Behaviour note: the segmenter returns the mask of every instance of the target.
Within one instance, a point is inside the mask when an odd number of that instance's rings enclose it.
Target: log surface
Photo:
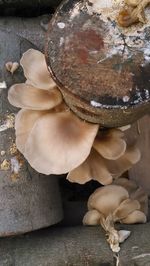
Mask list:
[[[9,238],[0,240],[0,266],[31,266],[29,265],[36,266],[115,266],[117,265],[112,253],[107,244],[104,232],[100,227],[72,227],[68,228],[54,227],[53,228],[35,232],[21,237]],[[120,260],[119,266],[150,266],[150,249],[149,245],[150,241],[150,224],[144,225],[125,226],[123,228],[132,231],[131,236],[121,245]]]

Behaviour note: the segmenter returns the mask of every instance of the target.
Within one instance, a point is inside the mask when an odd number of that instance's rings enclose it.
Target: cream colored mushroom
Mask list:
[[[43,90],[39,88],[36,88],[30,85],[21,83],[23,84],[16,84],[10,88],[8,96],[8,99],[11,104],[19,108],[21,108],[33,110],[49,110],[55,107],[61,103],[62,102],[62,98],[61,94],[59,90],[55,88],[53,88],[49,90]]]
[[[54,82],[51,78],[47,68],[44,55],[40,52],[30,48],[22,57],[20,62],[23,68],[26,79],[27,77],[26,83],[18,84],[13,85],[10,89],[8,95],[9,102],[13,105],[23,109],[17,114],[15,123],[16,135],[16,143],[17,147],[23,154],[34,169],[43,174],[62,174],[71,171],[84,162],[89,155],[99,127],[98,125],[93,124],[83,121],[74,115],[68,108],[63,101],[62,95]]]
[[[99,133],[94,142],[93,147],[105,158],[111,160],[115,160],[122,156],[124,153],[126,149],[126,143],[124,139],[123,138],[124,134],[121,130],[117,129],[112,129],[104,131],[99,132]]]
[[[35,87],[47,90],[53,88],[57,86],[51,78],[49,72],[47,68],[46,62],[44,54],[37,50],[33,49],[28,49],[23,55],[20,61],[20,63],[23,68],[25,77],[26,77],[27,81],[27,83]]]
[[[92,144],[98,130],[98,126],[86,123],[75,116],[72,112],[68,111],[57,113],[49,113],[43,116],[38,119],[30,133],[26,143],[25,148],[24,155],[30,163],[33,168],[37,169],[37,171],[42,173],[49,174],[59,174],[66,173],[72,170],[82,163],[88,156],[91,150]]]
[[[22,57],[20,62],[23,68],[25,76],[27,79],[25,83],[13,85],[10,89],[8,94],[8,98],[11,104],[22,109],[17,115],[15,124],[16,134],[16,143],[17,147],[23,154],[34,169],[43,174],[61,174],[69,172],[68,176],[68,180],[82,184],[93,179],[105,185],[112,183],[113,179],[119,177],[122,173],[130,168],[139,158],[139,154],[136,149],[127,147],[126,142],[123,138],[125,134],[119,129],[101,130],[98,132],[100,126],[83,121],[72,113],[63,101],[62,95],[54,82],[51,78],[47,68],[44,55],[40,52],[30,48]]]
[[[17,62],[10,62],[12,61],[8,62],[5,64],[5,66],[7,70],[8,71],[12,74],[14,74],[14,73],[19,67],[19,63]]]
[[[121,178],[114,180],[113,184],[118,185],[124,187],[128,192],[130,196],[131,199],[136,200],[140,203],[140,211],[142,211],[147,217],[148,213],[148,196],[145,192],[143,188],[139,187],[138,186],[135,182],[126,178]]]
[[[101,224],[108,236],[108,241],[111,247],[114,252],[119,252],[119,244],[121,241],[121,233],[116,230],[114,226],[115,222],[125,223],[129,224],[130,223],[146,223],[146,212],[143,212],[147,209],[148,203],[148,198],[144,191],[142,195],[137,193],[137,196],[130,196],[135,195],[139,188],[129,180],[126,180],[121,178],[121,179],[117,180],[118,184],[113,184],[98,188],[90,197],[88,201],[88,211],[85,215],[83,219],[83,224],[88,225],[97,225]],[[144,202],[142,199],[142,204],[146,204],[144,208],[140,203],[141,202],[141,198],[146,200]],[[122,234],[122,241],[124,238]],[[121,181],[119,185],[119,180]]]
[[[67,179],[71,182],[75,182],[81,184],[83,184],[93,179],[104,185],[107,185],[112,183],[113,179],[115,179],[119,177],[125,172],[130,169],[133,165],[139,161],[140,157],[140,153],[136,146],[128,146],[126,149],[125,153],[119,158],[115,160],[108,160],[102,157],[96,150],[92,149],[90,154],[86,161],[78,167],[74,169],[68,174]],[[106,143],[103,143],[103,147],[104,145]],[[115,148],[115,143],[114,146]]]

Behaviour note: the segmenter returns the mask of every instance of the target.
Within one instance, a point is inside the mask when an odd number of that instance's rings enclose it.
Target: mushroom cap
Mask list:
[[[111,130],[101,131],[100,131],[95,140],[93,146],[104,158],[111,160],[115,160],[122,156],[124,153],[126,149],[126,144],[125,140],[122,139],[124,135],[124,134],[121,130],[117,129],[109,129]]]
[[[25,77],[26,77],[27,81],[27,83],[33,86],[34,87],[40,88],[45,90],[50,89],[56,87],[56,85],[54,81],[53,81],[47,68],[47,67],[44,54],[37,50],[33,49],[28,49],[23,55],[20,61],[20,63],[23,68]]]
[[[94,209],[98,210],[101,213],[106,217],[110,214],[112,214],[116,208],[120,205],[121,202],[129,198],[129,195],[127,191],[123,187],[114,185],[107,185],[109,186],[102,187],[97,189],[90,197],[88,201],[88,208],[89,210]]]
[[[135,210],[135,211],[131,213],[125,218],[121,220],[121,222],[127,224],[142,223],[146,223],[147,219],[145,214],[139,210]]]
[[[123,187],[128,191],[129,195],[132,200],[137,200],[140,204],[140,211],[142,211],[146,216],[148,213],[148,196],[144,190],[140,187],[139,188],[135,182],[135,181],[127,179],[128,178],[121,178],[114,180],[113,184],[118,185]]]
[[[16,145],[19,151],[24,154],[25,150],[25,146],[28,138],[32,129],[37,121],[39,119],[48,112],[44,111],[41,111],[29,110],[21,109],[16,116],[15,123],[16,142]]]
[[[107,185],[112,183],[112,176],[108,169],[107,170],[107,165],[102,157],[96,150],[92,149],[89,156],[86,160],[86,161],[81,164],[81,165],[74,169],[67,175],[67,179],[71,182],[75,182],[80,184],[84,184],[92,179],[95,180],[104,185]]]
[[[93,142],[98,130],[98,125],[94,125],[81,120],[68,110],[59,112],[48,113],[38,119],[34,125],[30,133],[26,143],[25,148],[24,155],[34,169],[41,173],[48,174],[61,174],[66,173],[72,170],[81,164],[87,158],[90,153]]]
[[[85,214],[85,215],[83,219],[83,224],[86,225],[96,225],[100,224],[100,220],[101,214],[96,210],[91,210],[89,211]]]

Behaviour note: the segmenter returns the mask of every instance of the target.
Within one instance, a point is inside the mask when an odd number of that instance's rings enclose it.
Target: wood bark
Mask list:
[[[139,185],[143,187],[146,192],[150,195],[150,115],[147,115],[141,119],[136,123],[132,126],[131,130],[129,130],[128,135],[128,136],[130,139],[134,139],[137,143],[137,145],[139,148],[141,152],[141,159],[134,167],[133,166],[129,172],[129,174],[130,178],[136,181]]]

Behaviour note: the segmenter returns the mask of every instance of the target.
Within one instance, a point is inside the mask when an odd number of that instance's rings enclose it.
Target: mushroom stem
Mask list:
[[[119,242],[119,234],[117,230],[115,229],[113,220],[113,216],[111,214],[105,219],[103,216],[100,220],[100,223],[104,230],[106,231],[107,241],[109,244],[111,249],[114,253],[118,253],[120,251]]]

